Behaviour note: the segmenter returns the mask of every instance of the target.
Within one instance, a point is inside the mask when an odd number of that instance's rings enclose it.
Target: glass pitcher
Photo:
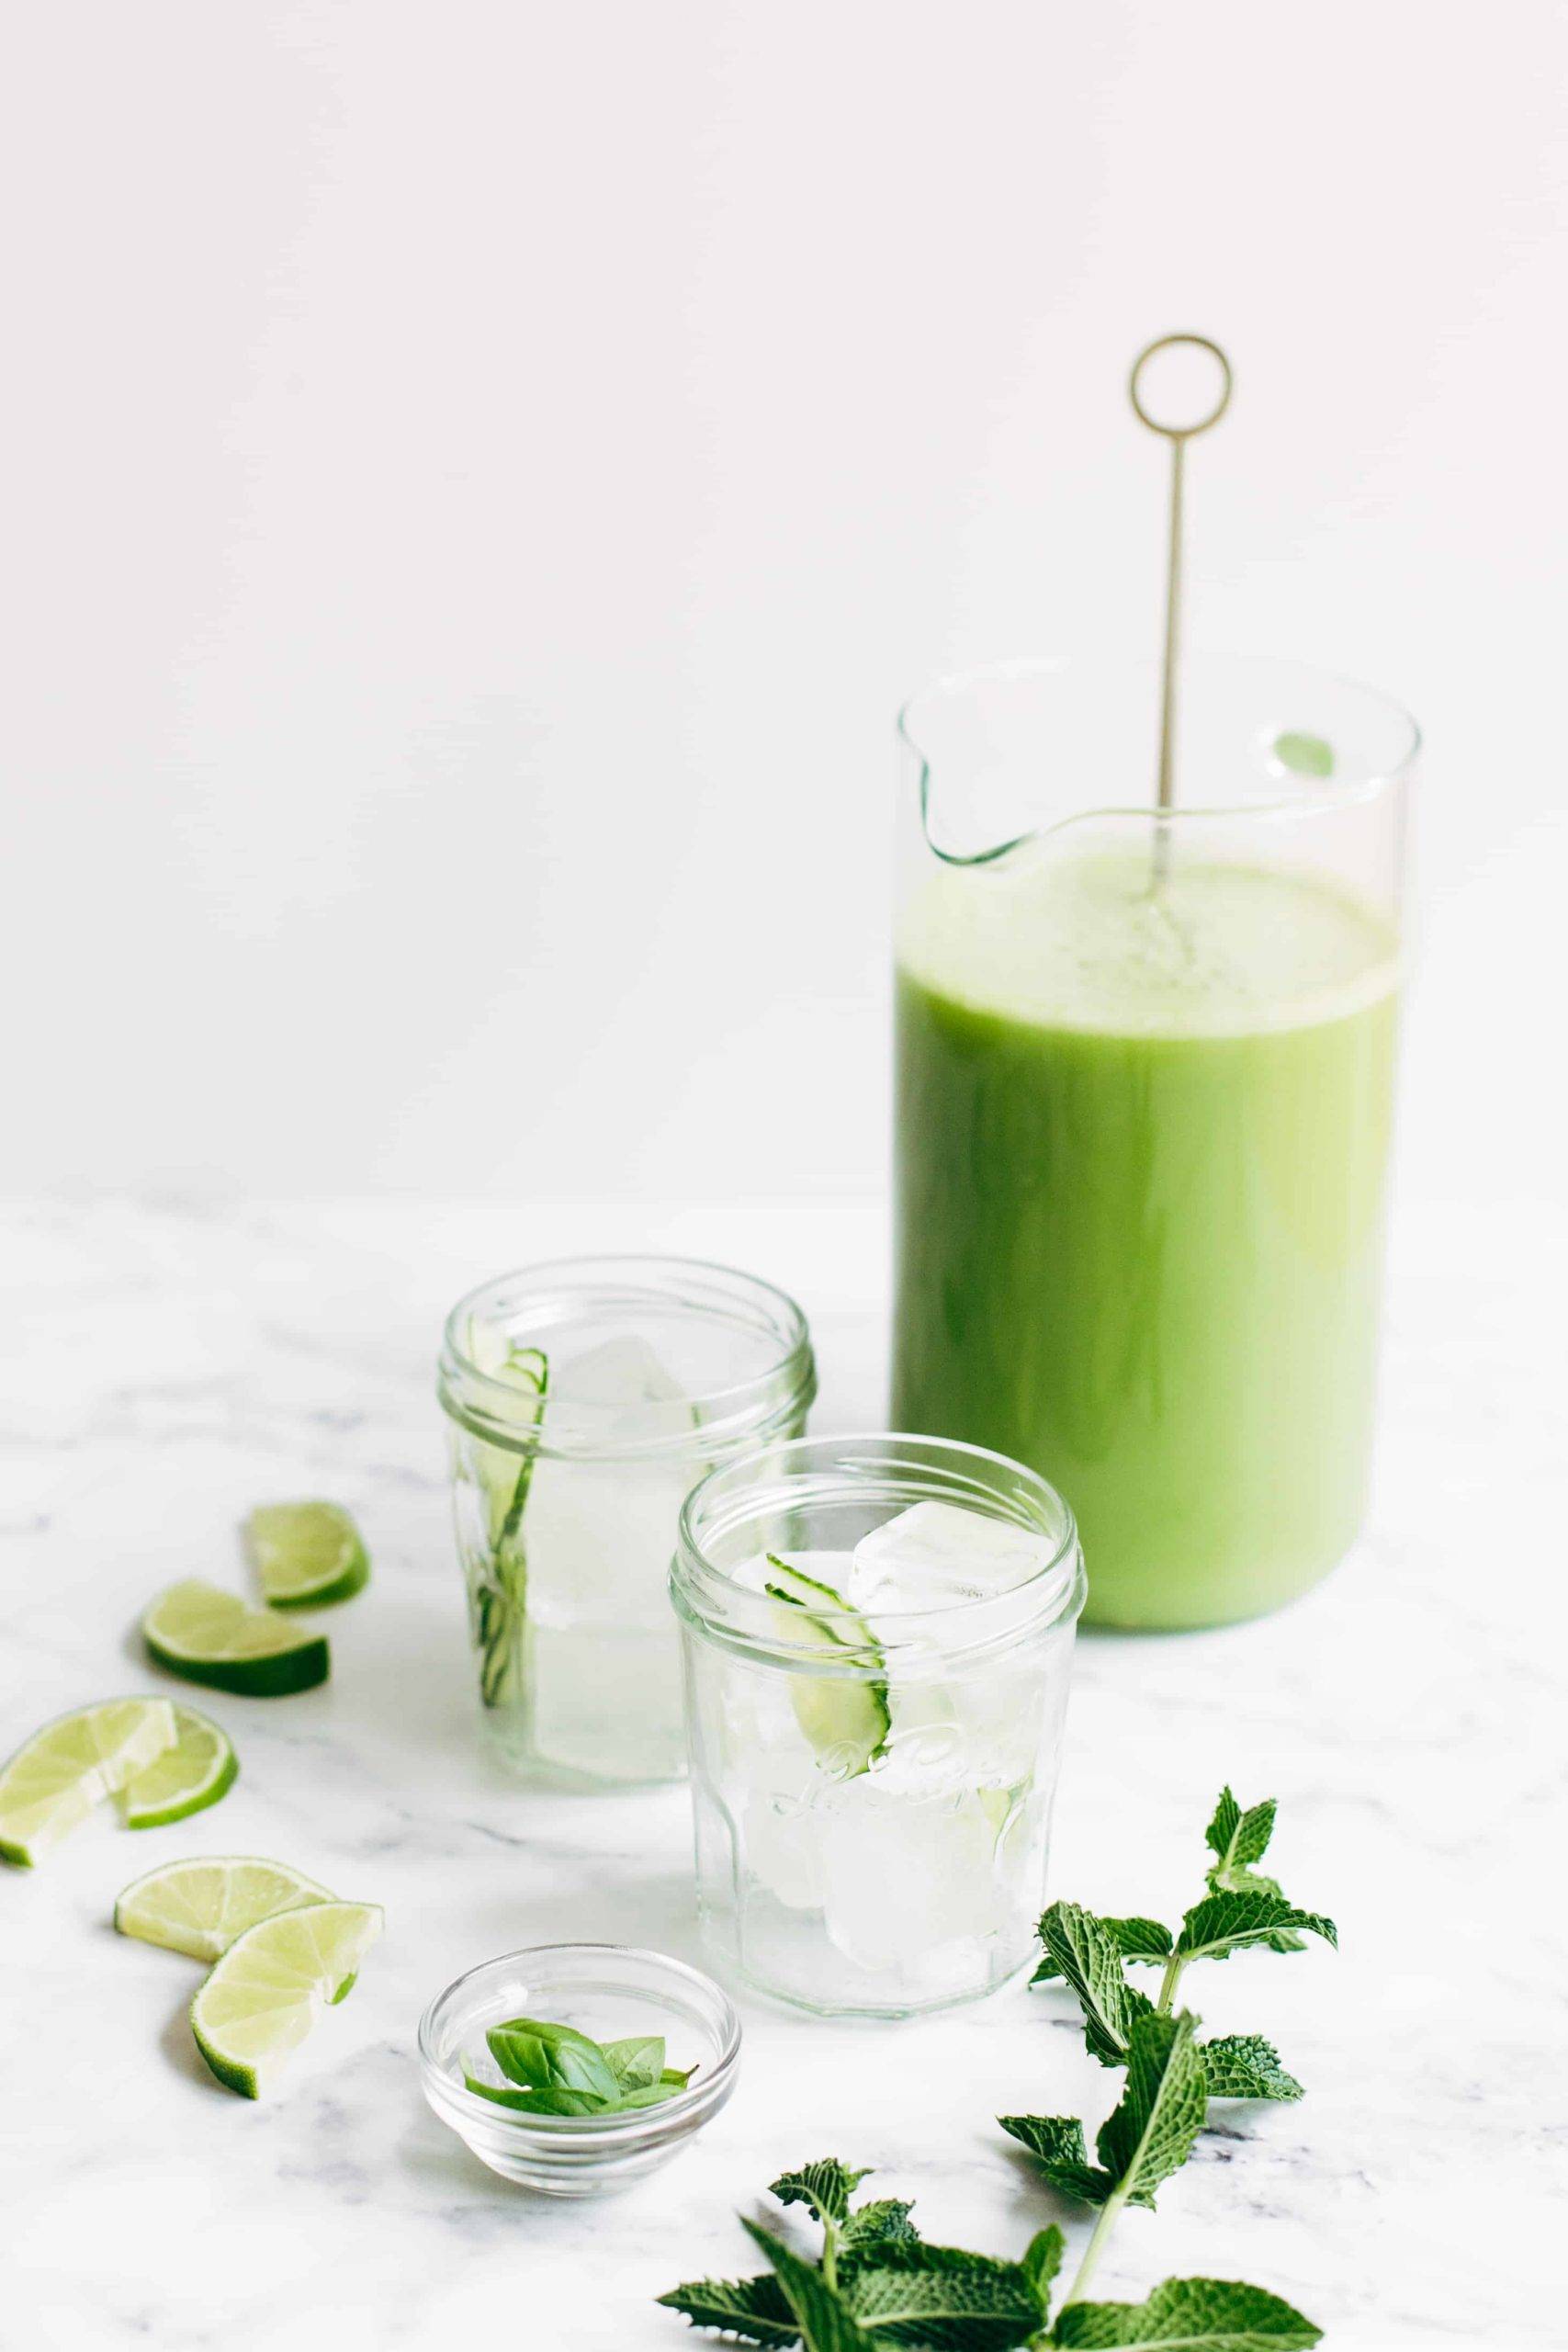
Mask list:
[[[1402,940],[1403,835],[1419,737],[1408,715],[1368,688],[1272,660],[1194,656],[1184,665],[1174,808],[1152,808],[1160,695],[1156,669],[1049,660],[1015,662],[941,682],[906,706],[897,928],[897,1207],[893,1425],[985,1445],[1025,1462],[1062,1490],[1081,1527],[1091,1622],[1141,1628],[1214,1625],[1270,1611],[1312,1586],[1344,1555],[1362,1521],[1370,1463]]]

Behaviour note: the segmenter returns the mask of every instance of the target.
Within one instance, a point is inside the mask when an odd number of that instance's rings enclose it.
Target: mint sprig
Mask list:
[[[1062,2259],[1063,2233],[1055,2225],[1038,2232],[1018,2261],[922,2241],[910,2219],[910,2205],[898,2199],[871,2200],[856,2208],[850,2201],[864,2173],[827,2158],[781,2176],[770,2192],[783,2204],[804,2204],[822,2226],[820,2258],[812,2263],[774,2233],[749,2219],[743,2226],[771,2264],[770,2272],[739,2281],[689,2281],[658,2299],[699,2324],[761,2346],[800,2342],[807,2352],[892,2352],[895,2346],[931,2347],[932,2352],[1014,2352],[1014,2347],[1047,2342],[1048,2297]]]
[[[776,2231],[749,2218],[742,2224],[770,2267],[752,2278],[683,2283],[657,2299],[700,2327],[761,2348],[801,2346],[804,2352],[1045,2352],[1048,2347],[1186,2347],[1186,2352],[1309,2352],[1320,2331],[1280,2299],[1247,2284],[1201,2278],[1166,2281],[1143,2304],[1069,2301],[1051,2320],[1051,2295],[1063,2258],[1063,2232],[1054,2224],[1039,2231],[1017,2260],[924,2242],[914,2229],[907,2202],[890,2198],[853,2206],[852,2192],[865,2174],[828,2158],[780,2177],[772,2192],[781,2203],[804,2205],[822,2225],[823,2245],[815,2262]],[[1182,2159],[1195,2107],[1190,2019],[1150,2018],[1138,2025],[1126,2096],[1100,2135],[1122,2167],[1115,2193],[1152,2202],[1152,2190]]]
[[[1187,1912],[1175,1935],[1156,1921],[1099,1917],[1073,1903],[1053,1903],[1039,1925],[1045,1957],[1035,1981],[1064,1980],[1077,1999],[1088,2048],[1103,2064],[1126,2067],[1123,2098],[1100,2130],[1091,2165],[1081,2124],[1072,2118],[1015,2115],[999,2118],[1003,2130],[1026,2148],[1056,2191],[1100,2209],[1071,2292],[1049,2339],[1055,2344],[1110,2346],[1191,2345],[1253,2352],[1267,2345],[1314,2345],[1319,2331],[1289,2305],[1256,2288],[1209,2280],[1168,2281],[1143,2305],[1089,2304],[1082,2298],[1118,2213],[1127,2204],[1153,2205],[1156,2188],[1184,2165],[1204,2123],[1210,2098],[1300,2098],[1303,2089],[1261,2035],[1234,2035],[1201,2043],[1194,2016],[1173,2007],[1184,1972],[1198,1960],[1224,1960],[1246,1949],[1300,1950],[1309,1933],[1337,1944],[1333,1920],[1299,1908],[1257,1869],[1274,1834],[1276,1806],[1272,1798],[1245,1810],[1226,1787],[1207,1829],[1209,1892]],[[1154,2001],[1125,1980],[1128,1961],[1162,1961],[1163,1975]]]
[[[1291,1904],[1278,1883],[1254,1868],[1269,1849],[1275,1825],[1276,1803],[1270,1798],[1244,1810],[1228,1786],[1223,1790],[1204,1838],[1213,1859],[1204,1879],[1210,1892],[1188,1911],[1177,1934],[1155,1919],[1097,1916],[1072,1903],[1054,1903],[1039,1922],[1043,1956],[1033,1983],[1066,1981],[1079,2001],[1088,2049],[1105,2066],[1124,2065],[1133,2024],[1142,2013],[1170,2014],[1184,1971],[1197,1960],[1224,1960],[1249,1947],[1285,1952],[1302,1950],[1309,1934],[1337,1944],[1335,1922]],[[1245,2036],[1201,2047],[1213,2097],[1295,2099],[1303,2090],[1263,2037]],[[1164,1973],[1155,2001],[1125,1980],[1128,1962],[1162,1965]]]
[[[1321,2331],[1283,2300],[1250,2284],[1201,2278],[1167,2280],[1140,2303],[1088,2301],[1085,2293],[1122,2209],[1154,2206],[1158,2189],[1188,2162],[1213,2097],[1296,2099],[1303,2090],[1263,2036],[1237,2034],[1201,2042],[1196,2017],[1173,2006],[1177,1987],[1189,1965],[1248,1949],[1298,1950],[1305,1934],[1336,1941],[1333,1922],[1297,1908],[1255,1868],[1273,1835],[1273,1801],[1243,1811],[1227,1788],[1209,1827],[1208,1894],[1189,1911],[1177,1933],[1149,1918],[1099,1917],[1076,1904],[1054,1903],[1040,1923],[1044,1957],[1036,1981],[1065,1980],[1079,2003],[1089,2049],[1105,2065],[1125,2069],[1122,2097],[1098,2131],[1093,2159],[1077,2118],[1014,2114],[999,2120],[1060,2194],[1099,2209],[1067,2298],[1052,2318],[1049,2303],[1065,2246],[1059,2227],[1042,2229],[1016,2260],[924,2242],[901,2199],[852,2201],[865,2173],[828,2158],[782,2175],[772,2188],[780,2204],[804,2206],[821,2226],[822,2246],[815,2262],[760,2222],[744,2223],[771,2267],[752,2278],[688,2282],[659,2299],[697,2325],[764,2347],[798,2345],[811,2352],[1044,2352],[1044,2347],[1099,2347],[1111,2352],[1310,2352]],[[1127,1963],[1158,1964],[1164,1973],[1155,1999],[1125,1981]]]

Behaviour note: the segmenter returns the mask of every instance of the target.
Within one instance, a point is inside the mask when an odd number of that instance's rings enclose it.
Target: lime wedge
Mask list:
[[[248,1696],[281,1695],[310,1688],[327,1679],[330,1658],[326,1637],[307,1633],[269,1611],[254,1611],[234,1596],[199,1579],[187,1579],[169,1587],[146,1611],[141,1626],[150,1653],[157,1663],[186,1679]]]
[[[358,1530],[346,1510],[327,1501],[258,1506],[244,1525],[249,1548],[259,1576],[265,1602],[276,1608],[307,1608],[326,1606],[348,1600],[363,1589],[369,1577],[369,1560]]]
[[[218,1961],[191,2005],[190,2017],[197,2045],[215,2076],[243,2097],[258,2098],[274,2081],[324,2007],[341,1997],[383,1924],[379,1906],[333,1901],[312,1903],[262,1919],[241,1934]]]
[[[29,1868],[106,1797],[117,1792],[175,1742],[175,1711],[165,1699],[126,1699],[73,1712],[45,1725],[0,1770],[0,1860]]]
[[[219,1802],[237,1778],[238,1765],[232,1745],[219,1725],[195,1711],[175,1706],[175,1741],[126,1783],[120,1796],[124,1826],[136,1830],[170,1825]]]
[[[790,1677],[790,1695],[796,1720],[819,1766],[837,1779],[850,1779],[866,1771],[884,1747],[891,1725],[885,1654],[865,1621],[834,1590],[770,1553],[766,1558],[774,1574],[764,1589],[776,1604],[775,1620],[781,1636],[794,1646],[819,1649],[825,1657],[863,1669],[861,1674],[802,1674]],[[832,1623],[818,1611],[835,1611]]]
[[[116,1904],[113,1925],[123,1934],[208,1962],[216,1961],[240,1935],[262,1920],[310,1904],[334,1901],[329,1890],[286,1865],[260,1857],[189,1858],[160,1866],[125,1887]]]

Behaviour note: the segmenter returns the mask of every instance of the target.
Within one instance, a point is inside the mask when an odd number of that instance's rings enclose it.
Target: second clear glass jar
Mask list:
[[[801,1310],[773,1285],[728,1268],[676,1258],[612,1257],[562,1261],[503,1275],[462,1298],[447,1318],[437,1389],[449,1421],[457,1542],[467,1585],[483,1726],[491,1750],[527,1777],[570,1787],[632,1785],[679,1778],[685,1767],[678,1650],[666,1592],[681,1502],[698,1477],[765,1441],[800,1433],[815,1392],[815,1366]]]
[[[1086,1589],[1072,1512],[1036,1473],[976,1447],[912,1436],[823,1438],[770,1447],[705,1478],[684,1507],[671,1589],[682,1632],[701,1925],[716,1961],[765,1994],[819,2013],[901,2017],[983,1996],[1030,1961],[1040,1910],[1075,1628]]]

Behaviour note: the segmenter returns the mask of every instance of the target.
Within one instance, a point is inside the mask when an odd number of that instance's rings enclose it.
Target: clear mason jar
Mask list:
[[[697,1478],[761,1442],[799,1434],[816,1390],[814,1359],[800,1308],[772,1285],[737,1271],[685,1259],[626,1256],[558,1261],[503,1275],[460,1299],[446,1321],[437,1390],[448,1419],[457,1544],[466,1581],[486,1744],[521,1774],[566,1786],[630,1785],[680,1778],[685,1763],[678,1647],[666,1590],[681,1503]]]
[[[721,1967],[770,1996],[821,2014],[902,2017],[984,1996],[1030,1961],[1040,1911],[1074,1637],[1086,1588],[1075,1522],[1066,1502],[1032,1470],[972,1445],[897,1434],[817,1439],[771,1446],[705,1476],[682,1509],[671,1592],[682,1627],[700,1917],[705,1942]],[[918,1504],[953,1506],[987,1525],[967,1559],[956,1521],[943,1521],[948,1549],[929,1584],[909,1583],[898,1604],[843,1605],[855,1568],[830,1565]]]

